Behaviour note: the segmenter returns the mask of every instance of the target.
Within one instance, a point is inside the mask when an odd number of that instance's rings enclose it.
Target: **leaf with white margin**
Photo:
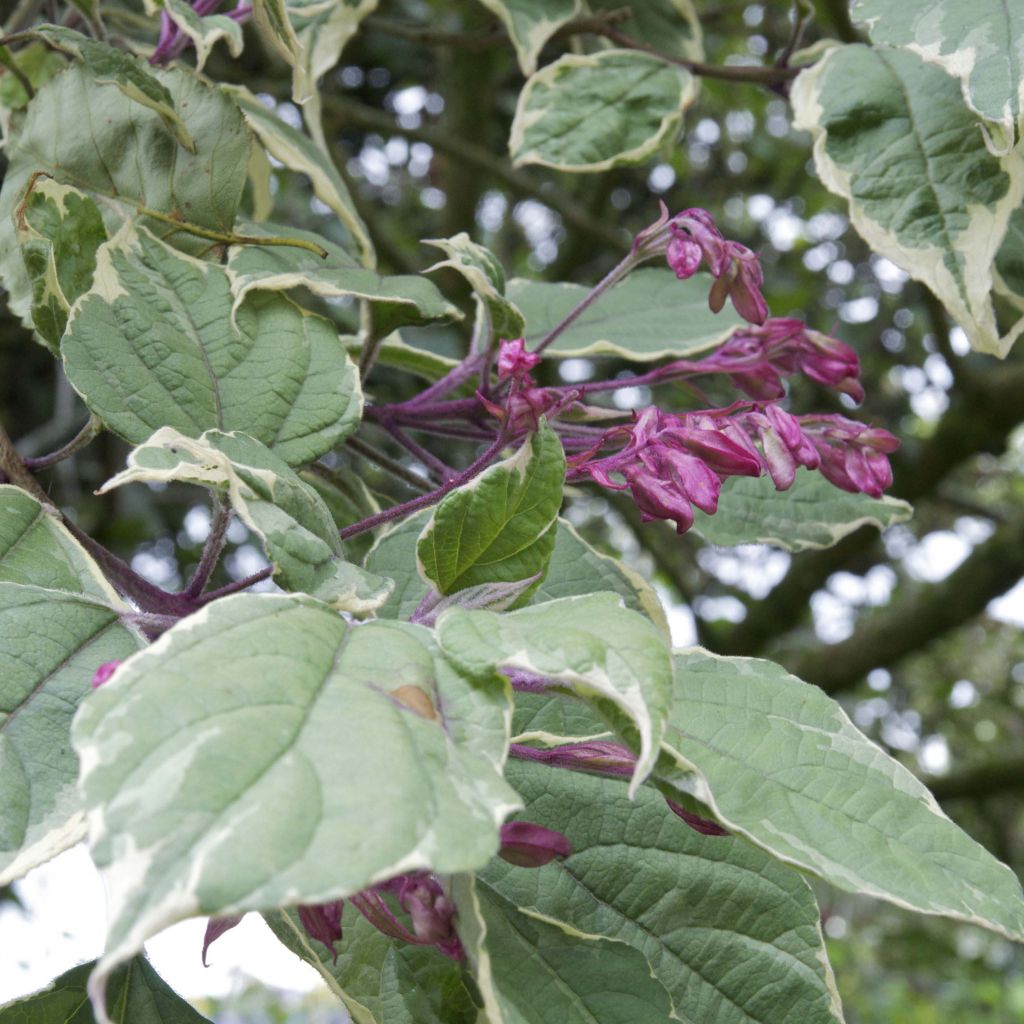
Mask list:
[[[627,5],[631,16],[618,26],[619,30],[634,40],[652,46],[661,53],[686,60],[699,61],[704,60],[704,52],[701,28],[692,0],[634,0]],[[624,6],[620,0],[587,0],[588,9],[595,13],[619,10]]]
[[[196,70],[202,70],[214,46],[218,41],[223,40],[232,58],[239,58],[243,49],[243,37],[241,24],[226,15],[211,14],[203,16],[199,14],[184,0],[163,0],[163,8],[171,20],[183,34],[191,40],[196,50]]]
[[[1024,6],[1004,0],[854,0],[851,15],[855,20],[865,23],[873,42],[906,48],[961,81],[964,102],[977,114],[999,126],[1003,152],[1011,150],[1024,110]]]
[[[565,329],[544,353],[554,358],[612,356],[640,362],[689,357],[722,344],[742,321],[730,308],[714,315],[707,306],[712,279],[704,273],[680,281],[669,268],[646,268],[635,271],[613,287]],[[590,289],[576,284],[541,282],[516,278],[509,283],[509,295],[521,309],[527,322],[526,345],[531,349],[585,297]]]
[[[334,325],[274,293],[254,294],[241,306],[232,325],[231,275],[219,264],[201,261],[172,249],[147,232],[127,224],[98,253],[94,286],[74,305],[61,348],[68,379],[94,413],[128,441],[141,445],[157,429],[167,425],[195,438],[208,429],[246,431],[292,465],[312,461],[356,430],[363,401],[356,369],[340,345]]]
[[[915,911],[948,917],[985,927],[1018,941],[1024,940],[1024,900],[1017,877],[949,819],[923,784],[858,730],[835,700],[771,662],[756,659],[719,657],[697,648],[675,652],[675,684],[664,746],[684,770],[696,771],[694,796],[706,803],[723,823],[779,859],[814,874],[844,890],[873,896]]]
[[[250,245],[231,247],[227,264],[235,297],[232,316],[251,291],[286,291],[302,287],[326,298],[353,297],[373,302],[375,312],[374,330],[386,334],[400,326],[422,324],[437,320],[459,320],[463,313],[448,301],[432,282],[420,275],[383,275],[362,265],[341,246],[315,233],[267,223],[251,224],[243,222],[237,230],[252,237],[283,235],[310,241],[327,251],[326,259],[304,249],[283,246],[265,247]]]
[[[400,873],[424,869],[444,873],[475,870],[497,852],[499,824],[522,803],[501,776],[510,713],[506,686],[480,686],[460,675],[442,656],[427,629],[407,624],[375,622],[352,626],[325,605],[306,597],[244,594],[212,602],[165,633],[154,645],[123,664],[111,682],[93,693],[76,718],[72,737],[82,762],[81,786],[88,812],[91,855],[106,879],[109,927],[106,951],[89,984],[94,1007],[102,1006],[107,976],[152,935],[179,920],[199,914],[223,915],[339,899]],[[450,723],[445,708],[451,697],[457,713]]]
[[[654,976],[649,962],[636,948],[624,942],[565,928],[537,914],[523,912],[502,894],[470,875],[459,875],[452,882],[452,896],[457,908],[457,928],[483,999],[486,1019],[493,1024],[635,1024],[639,1021],[649,1024],[675,1019],[668,990]]]
[[[622,165],[638,163],[652,155],[679,128],[683,113],[696,97],[696,81],[688,71],[649,54],[628,50],[607,50],[585,55],[568,54],[531,76],[520,94],[511,130],[509,149],[515,166],[536,164],[566,171],[603,171]]]
[[[998,293],[1009,300],[1018,309],[1024,311],[1024,207],[1020,207],[1011,215],[1006,235],[997,253],[994,270],[995,287]]]
[[[117,969],[111,980],[108,991],[107,1007],[114,1024],[210,1024],[209,1020],[201,1015],[163,980],[142,954]],[[97,961],[92,961],[77,966],[63,973],[41,991],[0,1007],[0,1024],[94,1024],[95,1019],[88,1004],[87,983]]]
[[[289,66],[293,68],[295,78],[293,91],[298,97],[307,96],[309,85],[304,78],[302,46],[297,37],[289,17],[286,0],[253,0],[253,19],[262,38],[272,50],[282,57]]]
[[[153,75],[169,89],[196,145],[195,155],[179,147],[169,135],[157,114],[131,101],[118,90],[101,85],[84,65],[72,65],[37,90],[16,143],[4,150],[9,161],[0,193],[0,271],[12,310],[26,318],[31,304],[31,290],[15,237],[14,213],[32,177],[41,171],[92,196],[102,196],[113,225],[120,210],[127,218],[139,204],[212,230],[232,231],[244,187],[253,140],[237,107],[228,96],[184,69],[154,70]],[[149,218],[136,219],[179,249],[197,253],[209,248],[209,243]]]
[[[526,803],[521,819],[564,833],[572,847],[571,855],[538,869],[516,867],[496,859],[477,875],[477,888],[497,893],[525,914],[560,924],[566,931],[598,935],[626,942],[642,953],[671,995],[680,1021],[722,1024],[774,1024],[787,1020],[803,1024],[837,1024],[843,1017],[820,926],[820,913],[810,885],[799,874],[738,837],[701,835],[676,818],[657,791],[644,787],[633,802],[626,799],[624,782],[512,760],[506,774]]]
[[[851,222],[872,248],[930,287],[978,351],[1005,356],[1024,327],[1023,317],[1001,337],[992,305],[992,266],[1012,214],[1024,197],[1024,156],[1015,152],[999,159],[987,150],[973,114],[963,106],[957,81],[909,51],[853,45],[835,48],[811,68],[802,72],[793,85],[794,126],[813,134],[815,166],[827,189],[849,201]]]
[[[445,267],[453,269],[466,279],[479,301],[484,305],[490,318],[491,330],[494,337],[501,339],[517,339],[523,335],[525,327],[524,318],[517,306],[505,296],[506,286],[505,274],[500,262],[489,249],[471,240],[467,233],[462,232],[448,239],[424,239],[422,243],[442,250],[448,258],[427,268],[425,274]]]
[[[371,575],[345,559],[345,550],[330,512],[316,491],[270,450],[247,435],[210,430],[195,440],[168,427],[162,428],[128,455],[128,468],[111,479],[96,493],[103,493],[132,482],[188,482],[226,493],[237,516],[259,537],[274,568],[275,580],[286,590],[306,592],[339,610],[364,615],[384,603],[393,585],[391,581]]]
[[[79,190],[63,185],[44,175],[31,179],[24,198],[15,211],[18,242],[32,291],[32,319],[38,335],[56,354],[66,325],[70,307],[91,285],[96,263],[96,251],[108,238],[100,211],[92,200]]]
[[[97,85],[114,85],[129,99],[155,112],[177,143],[194,155],[197,145],[177,110],[172,92],[137,58],[105,43],[94,40],[70,28],[56,25],[42,25],[31,30],[50,45],[83,62],[89,68]]]
[[[116,607],[121,604],[120,599],[92,558],[63,525],[60,514],[56,508],[41,503],[19,487],[5,484],[0,486],[0,581],[34,586],[80,594]]]
[[[650,773],[656,761],[669,710],[673,671],[669,648],[656,627],[645,617],[623,606],[618,595],[599,593],[587,596],[571,597],[506,613],[452,609],[441,615],[436,628],[437,639],[447,656],[471,674],[506,668],[535,673],[583,698],[609,701],[634,723],[639,739],[639,756],[630,787],[631,797]]]
[[[524,76],[528,77],[536,71],[538,58],[543,47],[557,30],[581,14],[583,8],[582,0],[479,0],[483,5],[500,19],[505,26],[516,52],[519,65]]]
[[[541,747],[551,747],[594,739],[614,740],[607,721],[585,702],[560,692],[534,692],[515,691],[512,727],[512,742]]]
[[[717,512],[712,516],[695,509],[694,529],[707,541],[715,545],[728,546],[750,543],[770,544],[790,551],[828,548],[864,525],[872,525],[881,530],[912,518],[913,510],[907,502],[887,496],[877,499],[840,490],[813,471],[799,467],[793,486],[783,492],[777,491],[770,477],[728,479],[723,486]]]
[[[470,482],[448,493],[434,510],[417,543],[417,565],[424,578],[434,584],[443,596],[478,584],[524,580],[545,572],[555,541],[555,524],[561,504],[565,470],[565,459],[560,440],[554,430],[542,419],[537,429],[512,456],[487,468]]]
[[[367,228],[356,208],[351,193],[336,167],[313,140],[297,129],[287,124],[248,90],[239,86],[223,86],[224,91],[232,97],[238,105],[248,125],[257,136],[267,152],[290,170],[300,172],[308,177],[315,196],[336,213],[344,226],[354,238],[359,248],[363,265],[372,268],[375,264],[374,248]]]
[[[104,603],[84,595],[0,581],[0,886],[9,883],[78,842],[86,829],[77,787],[78,762],[70,746],[69,729],[78,704],[89,693],[94,671],[105,662],[126,659],[143,645],[143,639],[120,623],[120,612],[129,610],[120,602]]]
[[[344,939],[334,945],[338,950],[337,961],[328,949],[309,937],[293,911],[279,911],[264,916],[269,927],[286,948],[313,967],[358,1024],[480,1024],[479,1011],[465,983],[465,968],[431,947],[410,944],[385,936],[359,914],[349,911],[343,919]]]

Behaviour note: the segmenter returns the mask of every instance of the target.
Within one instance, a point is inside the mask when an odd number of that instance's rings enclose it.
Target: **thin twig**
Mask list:
[[[457,472],[450,466],[408,435],[396,425],[382,421],[379,425],[387,431],[391,437],[425,465],[434,471],[442,482],[448,479]]]
[[[95,415],[91,415],[88,421],[74,438],[59,449],[46,455],[31,458],[27,457],[22,460],[25,466],[33,470],[37,470],[49,467],[70,457],[86,446],[102,432],[103,426],[101,421]]]
[[[814,18],[814,9],[809,0],[795,0],[794,7],[794,18],[792,31],[784,48],[775,61],[775,66],[780,68],[787,67],[792,56],[801,41],[807,25]]]
[[[247,577],[233,582],[215,590],[203,594],[196,598],[197,605],[201,607],[215,600],[246,589],[269,578],[274,572],[274,566],[269,566]]]
[[[46,504],[50,503],[49,497],[23,463],[4,427],[0,423],[0,469],[10,482],[26,491],[38,500]]]
[[[209,532],[205,542],[199,563],[191,579],[183,592],[191,598],[198,597],[206,586],[216,566],[225,545],[227,531],[231,518],[231,510],[227,497],[220,494],[215,500]]]
[[[422,477],[373,446],[357,437],[348,437],[345,444],[358,454],[372,462],[402,481],[419,490],[426,492],[431,490],[431,484]]]
[[[17,63],[15,59],[6,46],[0,46],[0,63],[4,66],[12,73],[24,90],[29,100],[33,99],[35,95],[35,90],[27,76]]]

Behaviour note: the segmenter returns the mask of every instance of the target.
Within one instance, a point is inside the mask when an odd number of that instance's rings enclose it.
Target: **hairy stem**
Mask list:
[[[227,531],[231,517],[231,512],[227,497],[219,496],[215,502],[209,533],[204,544],[199,563],[191,579],[183,592],[193,598],[201,594],[208,582],[216,566],[225,545]]]
[[[86,446],[102,432],[103,427],[102,422],[93,414],[85,425],[73,439],[57,450],[49,454],[32,458],[26,458],[22,460],[25,466],[33,470],[46,468],[62,461],[70,457]]]

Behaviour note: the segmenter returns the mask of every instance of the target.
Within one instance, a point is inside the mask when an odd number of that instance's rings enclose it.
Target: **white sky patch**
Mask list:
[[[949,770],[951,760],[950,753],[946,739],[939,734],[927,736],[921,744],[917,754],[918,763],[923,770],[933,775],[943,775]]]
[[[564,382],[571,383],[577,383],[590,379],[595,371],[595,365],[591,360],[580,358],[571,358],[560,362],[558,366],[559,375]]]
[[[972,681],[965,679],[959,679],[953,684],[948,700],[949,706],[956,710],[967,708],[977,703],[979,698],[978,690]]]
[[[1024,579],[1013,588],[1005,594],[989,603],[986,610],[991,617],[1005,623],[1024,628]]]
[[[695,620],[692,610],[685,606],[672,604],[666,599],[666,595],[661,593],[670,629],[672,645],[676,647],[688,647],[695,646],[698,642]]]
[[[904,562],[905,568],[913,578],[929,582],[936,582],[944,579],[958,567],[970,554],[971,545],[956,533],[948,529],[928,534],[905,555]]]
[[[840,304],[839,309],[839,315],[842,320],[848,323],[868,323],[878,315],[879,305],[877,299],[872,296],[862,296]]]

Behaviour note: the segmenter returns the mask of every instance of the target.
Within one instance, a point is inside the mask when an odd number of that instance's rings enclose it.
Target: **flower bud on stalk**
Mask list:
[[[516,821],[504,824],[501,829],[501,844],[499,855],[508,862],[517,866],[531,868],[540,867],[549,863],[557,857],[571,856],[572,848],[568,840],[562,833],[532,823]]]

